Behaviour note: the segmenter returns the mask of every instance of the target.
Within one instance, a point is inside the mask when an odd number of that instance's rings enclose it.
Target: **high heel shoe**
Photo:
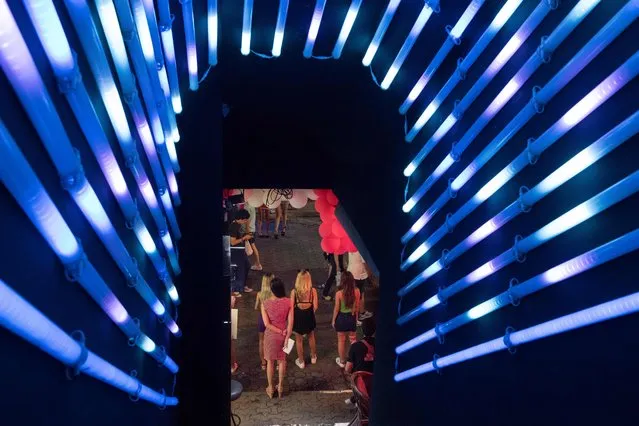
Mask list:
[[[269,385],[266,389],[266,393],[270,400],[271,399],[273,398],[274,391],[272,387],[270,386]]]
[[[278,385],[277,389],[278,393],[278,399],[280,399],[282,398],[284,393],[284,389],[283,385]]]

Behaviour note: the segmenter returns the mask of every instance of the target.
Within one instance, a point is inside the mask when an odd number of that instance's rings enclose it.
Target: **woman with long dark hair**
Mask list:
[[[269,398],[273,398],[274,390],[273,385],[274,365],[277,360],[278,364],[279,380],[277,388],[279,398],[282,398],[284,390],[283,388],[286,371],[286,354],[283,350],[292,333],[293,325],[293,312],[290,301],[287,297],[283,281],[278,277],[271,279],[271,290],[272,294],[268,299],[263,301],[261,308],[262,317],[266,329],[264,336],[264,355],[267,362],[267,375],[268,385],[266,392]]]
[[[340,368],[344,368],[347,359],[346,342],[346,338],[348,335],[351,344],[356,341],[356,329],[357,315],[359,311],[360,297],[360,292],[355,283],[354,276],[347,271],[341,274],[341,289],[336,292],[332,324],[337,333],[338,343],[338,356],[335,361]]]

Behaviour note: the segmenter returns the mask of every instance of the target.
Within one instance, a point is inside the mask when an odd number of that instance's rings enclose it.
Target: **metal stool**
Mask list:
[[[241,395],[243,390],[243,386],[240,382],[235,380],[231,380],[231,396],[230,398],[231,402],[237,400]],[[239,426],[241,423],[241,418],[235,414],[231,410],[231,420],[234,426]]]

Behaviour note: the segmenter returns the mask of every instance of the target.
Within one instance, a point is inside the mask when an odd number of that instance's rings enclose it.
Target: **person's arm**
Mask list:
[[[294,309],[295,305],[295,289],[292,289],[290,295],[290,303],[291,309]]]
[[[354,308],[352,312],[354,316],[358,316],[361,300],[361,294],[358,288],[355,288],[355,299]]]
[[[312,290],[313,308],[313,312],[316,312],[318,308],[318,296],[317,291],[314,287]]]
[[[333,313],[332,322],[332,327],[335,328],[335,324],[337,316],[339,312],[341,297],[341,291],[338,291],[335,296],[335,300]]]
[[[349,361],[346,362],[344,372],[347,374],[351,374],[353,367],[353,363]]]
[[[256,299],[255,303],[254,310],[258,310],[258,309],[260,305],[260,293],[259,291],[256,295]]]
[[[233,236],[230,236],[231,245],[234,246],[236,246],[244,243],[244,241],[250,240],[252,237],[249,235],[245,235],[240,238],[237,238]]]
[[[291,309],[289,309],[288,317],[287,326],[285,337],[285,342],[284,344],[286,348],[286,346],[290,337],[291,337],[294,323],[294,311],[291,307]]]
[[[262,316],[266,329],[268,329],[278,334],[280,334],[284,335],[287,331],[278,328],[271,324],[270,320],[267,314],[265,309],[264,304],[262,304],[261,309]]]

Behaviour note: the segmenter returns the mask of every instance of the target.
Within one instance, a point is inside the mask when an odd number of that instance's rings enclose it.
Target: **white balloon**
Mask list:
[[[264,203],[263,198],[264,200],[264,195],[263,190],[259,189],[253,189],[247,200],[248,204],[255,208],[257,208],[261,207]]]
[[[262,203],[267,206],[266,207],[270,209],[274,209],[280,206],[281,202],[281,197],[277,196],[276,196],[274,192],[268,189],[262,190],[263,192]],[[274,201],[273,202],[273,198],[280,198]],[[271,198],[269,201],[269,193]]]
[[[293,190],[293,194],[291,199],[289,200],[292,207],[298,209],[305,207],[308,201],[307,192],[306,190]]]
[[[318,196],[313,189],[309,189],[305,190],[309,199],[314,201],[318,199],[319,198]]]

